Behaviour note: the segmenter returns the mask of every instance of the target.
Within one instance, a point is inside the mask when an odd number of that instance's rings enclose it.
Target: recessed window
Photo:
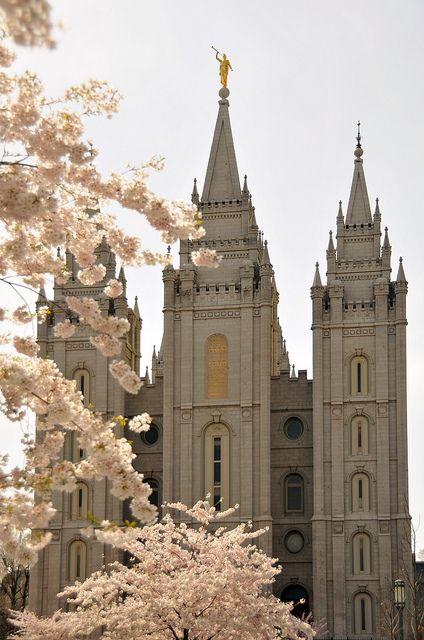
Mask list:
[[[159,484],[157,480],[153,478],[145,478],[145,482],[149,485],[152,491],[148,499],[150,503],[158,508],[159,508]]]
[[[303,491],[304,487],[303,478],[298,474],[289,474],[285,480],[285,508],[286,512],[303,512]]]
[[[360,635],[362,634],[367,635],[372,634],[373,629],[372,620],[372,603],[370,595],[367,593],[358,593],[354,599],[354,633]]]
[[[292,530],[287,533],[284,539],[284,543],[286,548],[289,552],[294,554],[298,553],[303,549],[304,545],[304,538],[300,531]]]
[[[149,446],[151,446],[157,443],[159,439],[159,429],[156,425],[152,423],[148,431],[144,432],[141,433],[141,438],[143,443]]]
[[[230,461],[229,450],[230,445],[228,428],[224,425],[219,423],[214,423],[207,428],[205,432],[204,446],[205,464],[204,468],[205,476],[205,495],[210,493],[210,501],[215,507],[217,511],[226,510],[230,504],[230,470],[229,465]]]
[[[284,426],[284,432],[286,436],[290,439],[294,440],[298,439],[302,436],[304,428],[302,422],[299,418],[293,417],[287,420]]]

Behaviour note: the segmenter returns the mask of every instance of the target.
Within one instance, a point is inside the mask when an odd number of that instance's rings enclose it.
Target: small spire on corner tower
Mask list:
[[[331,229],[329,232],[329,240],[328,247],[327,251],[334,251],[335,249],[333,239],[333,233]]]
[[[191,200],[193,204],[198,205],[199,203],[199,195],[197,187],[197,180],[198,179],[194,178],[193,189],[191,196]]]
[[[244,178],[243,188],[242,191],[242,195],[248,197],[250,196],[250,194],[247,182],[247,175],[245,175]]]
[[[404,271],[403,264],[403,259],[401,256],[399,259],[399,267],[396,280],[397,283],[405,283],[407,282]]]
[[[316,266],[314,278],[313,282],[312,287],[322,287],[322,284],[319,269],[319,263],[317,262],[316,261],[315,268]]]
[[[383,249],[390,249],[391,247],[388,234],[388,228],[387,225],[385,228],[385,232],[383,244]]]
[[[376,201],[376,203],[374,216],[381,217],[381,214],[379,206],[379,199],[377,196]]]
[[[343,200],[340,200],[339,203],[338,216],[336,217],[340,220],[343,220],[342,201]]]
[[[261,265],[271,265],[268,248],[268,243],[266,239],[264,242],[264,243],[262,259]]]

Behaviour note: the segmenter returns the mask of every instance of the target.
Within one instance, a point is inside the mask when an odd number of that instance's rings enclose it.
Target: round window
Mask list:
[[[293,417],[287,420],[284,426],[284,431],[286,436],[290,439],[294,440],[298,439],[302,436],[304,428],[302,422],[299,418]]]
[[[304,539],[302,534],[299,531],[293,530],[287,533],[285,537],[284,542],[286,549],[291,553],[299,553],[303,549],[304,545]]]
[[[149,446],[156,444],[159,438],[159,431],[158,427],[154,424],[152,423],[150,426],[149,430],[141,433],[141,438],[143,443]]]

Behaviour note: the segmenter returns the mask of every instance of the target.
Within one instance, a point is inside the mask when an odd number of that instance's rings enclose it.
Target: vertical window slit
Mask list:
[[[214,437],[213,442],[214,457],[213,462],[214,493],[213,498],[213,503],[217,511],[221,511],[221,474],[222,466],[221,443],[221,437]]]

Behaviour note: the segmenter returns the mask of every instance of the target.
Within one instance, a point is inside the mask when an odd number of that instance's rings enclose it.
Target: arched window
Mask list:
[[[87,575],[87,571],[86,567],[87,563],[87,557],[86,544],[81,540],[74,540],[69,547],[69,580],[73,582],[77,580],[81,581],[85,579]]]
[[[207,398],[228,398],[228,347],[227,338],[221,334],[214,334],[208,337],[206,346],[207,352]]]
[[[307,616],[310,612],[309,607],[309,596],[307,591],[302,586],[295,584],[297,585],[290,585],[285,588],[281,594],[280,599],[284,602],[293,602],[295,606],[294,607],[291,612],[293,616],[294,615],[299,618],[303,616]]]
[[[75,431],[74,430],[71,434],[71,460],[75,463],[79,463],[84,457],[84,450],[80,447],[77,439],[77,435]]]
[[[369,452],[369,432],[368,421],[365,416],[357,416],[353,418],[351,425],[351,447],[352,455],[367,455]]]
[[[372,601],[370,595],[367,593],[358,593],[354,598],[354,625],[353,632],[358,635],[360,634],[367,635],[372,634],[373,630],[372,617]]]
[[[224,424],[212,424],[206,429],[205,434],[204,448],[205,454],[205,493],[209,493],[211,496],[210,500],[218,510],[224,510],[228,508],[230,504],[230,479],[229,475],[230,449],[229,430]]]
[[[159,508],[160,503],[159,496],[159,483],[156,479],[152,478],[145,478],[145,482],[151,487],[152,491],[152,492],[149,497],[149,502],[153,505]]]
[[[84,405],[87,406],[90,402],[90,376],[89,372],[85,369],[77,369],[74,374],[74,378],[76,382],[76,389],[81,392],[84,397]]]
[[[303,512],[304,508],[304,482],[302,477],[298,474],[290,474],[285,478],[284,485],[285,512]]]
[[[71,519],[87,519],[88,507],[88,488],[86,484],[79,482],[75,490],[71,495]]]
[[[352,541],[353,575],[370,574],[371,570],[371,552],[370,537],[365,533],[356,533]]]
[[[368,476],[364,473],[356,473],[352,479],[352,511],[356,512],[361,511],[369,511],[370,507],[370,497],[369,480]]]
[[[368,394],[368,363],[367,359],[363,356],[357,356],[351,359],[351,395],[361,395],[363,396]]]

